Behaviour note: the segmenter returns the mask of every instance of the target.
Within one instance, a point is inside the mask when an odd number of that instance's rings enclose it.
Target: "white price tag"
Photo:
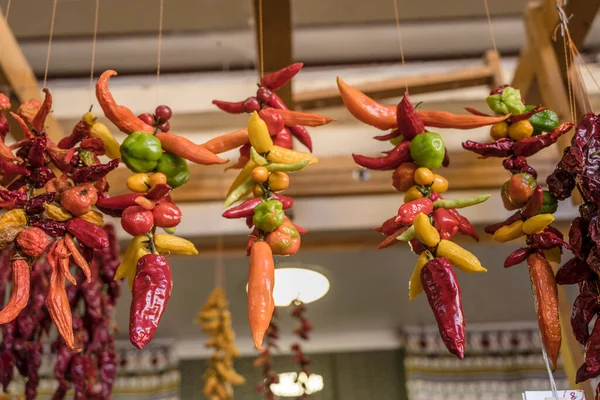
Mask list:
[[[558,398],[559,399],[555,399],[551,391],[528,391],[523,393],[523,400],[585,400],[584,392],[581,390],[557,390]]]

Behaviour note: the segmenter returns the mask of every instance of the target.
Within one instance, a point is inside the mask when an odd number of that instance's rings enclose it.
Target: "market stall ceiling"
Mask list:
[[[164,32],[191,32],[217,30],[230,30],[247,28],[251,20],[252,1],[246,0],[164,0]],[[346,0],[293,0],[294,21],[297,26],[385,22],[394,20],[393,0],[372,0],[368,1]],[[99,34],[118,35],[140,34],[156,32],[158,24],[159,0],[101,0]],[[457,0],[453,1],[437,0],[398,0],[401,20],[476,18],[485,16],[483,0]],[[12,1],[9,23],[19,39],[44,37],[48,35],[52,5],[52,1],[28,0]],[[93,28],[94,1],[84,0],[58,0],[55,30],[56,37],[90,35]],[[512,16],[521,14],[526,6],[527,0],[507,0],[499,2],[491,2],[490,7],[494,16]],[[4,6],[7,0],[3,0],[0,4]]]

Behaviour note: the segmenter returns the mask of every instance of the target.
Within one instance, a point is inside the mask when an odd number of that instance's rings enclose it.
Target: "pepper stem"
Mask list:
[[[151,251],[154,254],[158,254],[154,240],[154,235],[152,232],[148,232],[146,235],[149,239],[149,240]]]

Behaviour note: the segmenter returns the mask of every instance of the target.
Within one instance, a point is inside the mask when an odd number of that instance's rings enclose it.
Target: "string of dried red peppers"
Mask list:
[[[292,332],[298,337],[298,341],[291,344],[291,349],[294,354],[293,360],[298,366],[297,373],[297,377],[304,373],[309,378],[311,374],[308,368],[311,362],[307,355],[303,351],[300,341],[308,341],[310,337],[309,336],[313,329],[306,316],[306,306],[301,302],[295,302],[291,314],[292,317],[298,320],[299,326]],[[311,394],[308,393],[307,381],[302,381],[303,394],[297,397],[296,400],[304,400]]]
[[[525,246],[513,251],[506,259],[504,265],[507,268],[527,261],[534,295],[536,302],[536,313],[544,347],[555,369],[561,343],[561,333],[558,306],[558,297],[555,276],[549,261],[559,262],[563,247],[572,247],[563,241],[562,233],[551,226],[557,206],[557,198],[565,198],[555,190],[545,191],[537,182],[537,173],[527,162],[527,158],[556,142],[559,137],[569,131],[575,125],[571,122],[559,125],[558,118],[555,113],[542,107],[526,106],[519,91],[509,86],[503,86],[492,91],[486,100],[489,107],[497,114],[507,116],[506,120],[493,125],[490,130],[490,135],[496,141],[486,144],[469,141],[463,143],[463,147],[484,157],[495,157],[504,158],[502,166],[511,174],[511,178],[503,185],[501,193],[504,206],[507,210],[517,210],[508,220],[485,227],[485,231],[493,235],[493,239],[499,242],[507,242],[526,236]]]
[[[442,137],[438,134],[427,130],[426,126],[463,129],[469,129],[506,120],[505,116],[499,117],[460,115],[436,111],[416,111],[406,93],[397,107],[387,107],[376,102],[338,78],[338,87],[346,108],[359,120],[380,129],[393,129],[391,133],[375,137],[376,140],[391,142],[395,147],[380,157],[353,155],[355,162],[362,167],[378,170],[393,170],[392,178],[394,189],[405,191],[404,202],[397,213],[375,230],[387,236],[377,249],[385,248],[402,241],[408,242],[412,250],[420,256],[409,282],[409,298],[413,299],[424,290],[436,319],[441,336],[448,350],[460,358],[464,357],[466,327],[463,314],[460,288],[453,267],[469,273],[487,271],[473,254],[450,241],[458,232],[478,240],[478,236],[470,222],[456,210],[483,202],[488,199],[489,194],[461,200],[444,200],[441,195],[448,190],[448,182],[444,177],[431,171],[443,166],[447,167],[450,161]]]
[[[259,393],[264,393],[267,400],[274,400],[277,398],[271,388],[271,384],[279,384],[279,378],[277,373],[273,367],[274,363],[272,357],[274,351],[279,351],[280,349],[276,342],[279,338],[279,327],[276,322],[277,316],[277,310],[274,310],[272,318],[268,328],[265,334],[264,347],[260,354],[253,362],[253,367],[258,368],[262,368],[263,379],[256,387],[256,391]]]

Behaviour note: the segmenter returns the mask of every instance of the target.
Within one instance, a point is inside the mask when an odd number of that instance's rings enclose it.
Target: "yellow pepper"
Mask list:
[[[261,119],[256,111],[254,111],[248,122],[248,137],[250,142],[252,146],[259,154],[263,154],[268,153],[272,149],[273,145],[273,141],[271,137],[266,123]]]
[[[23,209],[13,209],[6,212],[0,216],[0,248],[10,244],[15,240],[19,232],[25,227],[27,223],[27,219],[25,213]]]
[[[523,228],[523,221],[519,220],[509,225],[504,226],[497,230],[493,235],[493,240],[497,241],[502,243],[514,240],[524,235]]]
[[[413,226],[415,227],[415,234],[419,241],[429,247],[433,247],[437,245],[440,241],[440,237],[439,233],[433,226],[430,222],[429,217],[423,213],[419,213],[415,218],[413,222]]]
[[[167,252],[172,254],[185,255],[197,255],[198,252],[193,243],[187,240],[173,235],[165,234],[158,234],[154,236],[154,241],[156,248],[159,253],[163,253]]]
[[[116,271],[114,276],[114,280],[119,280],[127,276],[131,276],[131,270],[133,270],[133,274],[135,275],[136,266],[137,262],[136,255],[139,249],[145,247],[145,240],[147,240],[147,236],[134,236],[128,246],[121,262]]]
[[[409,283],[409,299],[412,300],[418,296],[424,290],[422,284],[420,276],[423,268],[429,260],[428,252],[426,251],[421,253],[421,254],[411,275]]]
[[[128,285],[131,291],[133,289],[133,285],[135,277],[137,273],[137,264],[140,258],[141,258],[146,255],[151,253],[149,249],[145,247],[140,247],[137,251],[134,256],[133,263],[133,268],[129,268],[127,276],[128,280]]]
[[[405,203],[421,198],[423,198],[423,194],[419,191],[416,185],[412,185],[406,192],[404,197],[404,201]]]
[[[66,221],[73,218],[73,215],[71,214],[59,205],[54,203],[44,203],[45,214],[52,220],[61,222]]]
[[[314,157],[312,154],[293,150],[274,145],[271,149],[267,156],[267,159],[274,163],[289,164],[295,164],[306,160],[310,160],[309,165],[313,164],[318,162],[318,158]]]
[[[127,177],[126,184],[129,190],[138,193],[146,193],[150,187],[150,176],[146,173],[137,173]]]
[[[475,255],[458,245],[448,240],[442,239],[439,243],[436,250],[436,256],[446,257],[456,268],[468,273],[487,272],[487,269],[483,267],[478,259]]]
[[[543,252],[545,257],[548,261],[552,263],[559,264],[561,263],[561,251],[560,247],[556,247],[549,250],[544,250]]]
[[[540,214],[532,217],[523,222],[522,229],[525,234],[530,235],[539,233],[543,232],[546,227],[556,220],[552,214]]]
[[[97,122],[97,117],[92,112],[88,112],[81,118],[85,123],[91,127],[90,132],[91,136],[99,138],[103,142],[105,149],[106,154],[109,158],[113,159],[121,157],[120,150],[120,144],[116,140],[110,131],[107,126],[102,123]]]
[[[95,225],[102,227],[104,224],[103,215],[97,211],[93,210],[92,210],[87,213],[80,216],[80,218],[92,223]]]
[[[237,188],[243,183],[250,177],[252,176],[252,171],[257,165],[253,160],[249,160],[241,170],[238,175],[234,180],[231,185],[227,193],[227,197]]]

